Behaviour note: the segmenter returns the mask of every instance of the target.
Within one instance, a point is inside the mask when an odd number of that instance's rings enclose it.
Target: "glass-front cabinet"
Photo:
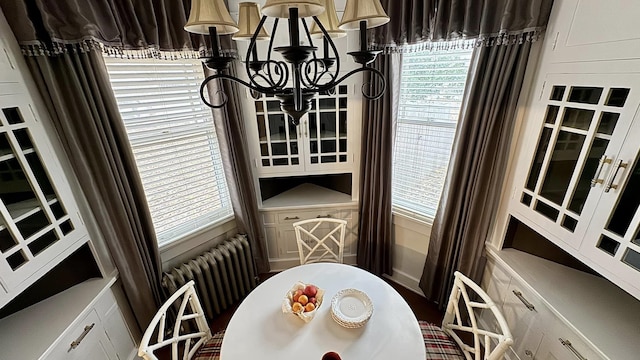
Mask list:
[[[516,190],[514,210],[539,224],[545,224],[546,229],[573,248],[577,249],[588,228],[590,219],[595,212],[600,195],[611,186],[611,176],[617,165],[618,154],[626,138],[636,111],[636,107],[626,104],[639,104],[640,94],[631,91],[635,86],[628,76],[566,75],[548,75],[537,105],[537,112],[531,112],[540,125],[536,143],[529,150],[528,168],[520,171],[520,175],[527,175],[519,180],[521,188]]]
[[[19,95],[0,95],[0,282],[7,292],[26,279],[79,239],[85,232],[77,230],[81,225],[77,211],[71,211],[75,206],[66,190],[63,197],[54,180],[54,175],[49,171],[47,162],[52,153],[48,144],[41,141],[43,134],[30,126],[35,124],[35,117],[30,105]]]
[[[539,99],[533,102],[525,134],[535,134],[536,138],[523,145],[514,191],[510,205],[510,212],[565,249],[581,258],[592,261],[590,265],[628,291],[640,297],[640,172],[639,152],[640,146],[640,74],[548,74],[539,92]]]
[[[311,112],[302,117],[298,126],[293,125],[281,110],[279,101],[276,97],[264,95],[253,102],[255,108],[256,134],[258,145],[256,166],[260,175],[302,173],[327,170],[345,170],[353,164],[353,134],[354,121],[361,121],[359,113],[348,122],[349,112],[348,106],[352,106],[350,95],[353,85],[339,85],[331,92],[324,92],[319,94],[313,99]]]

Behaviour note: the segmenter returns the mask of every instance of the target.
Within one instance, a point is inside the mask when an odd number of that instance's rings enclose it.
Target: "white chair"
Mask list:
[[[163,304],[154,317],[144,334],[138,350],[138,355],[146,360],[155,360],[159,358],[153,353],[159,349],[171,345],[171,360],[178,360],[190,360],[194,358],[200,358],[199,353],[205,353],[209,354],[213,351],[219,353],[219,348],[221,344],[223,333],[217,334],[213,338],[202,307],[194,288],[194,281],[193,279],[179,289]],[[173,329],[166,329],[167,312],[179,299],[179,305]],[[156,342],[150,344],[153,334],[157,334]]]
[[[467,360],[497,360],[502,359],[506,351],[514,341],[506,321],[499,308],[486,293],[473,281],[459,272],[455,272],[455,280],[441,328],[434,325],[421,322],[421,327],[428,359]],[[483,315],[483,319],[489,317],[492,321],[486,327],[491,327],[496,323],[495,329],[486,329],[479,324],[477,315],[479,311],[490,311],[492,316]],[[477,294],[479,299],[475,302],[473,293]],[[468,289],[473,290],[472,294]]]
[[[326,218],[318,218],[295,222],[293,226],[295,230],[300,259],[300,263],[304,264],[325,261],[343,263],[344,241],[347,221],[338,219]]]

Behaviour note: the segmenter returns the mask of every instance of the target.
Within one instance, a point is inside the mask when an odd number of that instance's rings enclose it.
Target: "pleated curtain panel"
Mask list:
[[[0,0],[0,5],[27,59],[31,72],[54,122],[55,127],[101,233],[104,237],[121,278],[126,296],[141,330],[145,328],[162,302],[161,265],[156,238],[142,185],[104,63],[102,52],[129,57],[170,59],[182,57],[197,58],[201,52],[208,52],[206,37],[187,33],[183,28],[189,13],[190,1],[155,0],[87,0]],[[269,271],[265,240],[258,219],[257,203],[251,182],[246,143],[238,123],[241,116],[228,117],[233,123],[217,135],[228,137],[219,142],[229,146],[222,150],[225,166],[233,170],[226,173],[231,195],[238,228],[248,234],[258,271]],[[220,39],[224,52],[236,54],[229,35]],[[237,97],[232,88],[226,94]]]
[[[392,0],[380,0],[391,19],[389,23],[370,31],[370,47],[384,51],[374,65],[388,76],[390,87],[387,92],[398,92],[393,82],[401,67],[401,53],[473,45],[474,52],[444,188],[432,229],[427,257],[419,284],[427,298],[444,307],[453,279],[453,272],[460,270],[479,283],[484,267],[484,245],[496,210],[506,166],[516,107],[532,43],[542,35],[550,15],[552,0],[408,0],[400,2]],[[360,221],[358,251],[358,264],[378,274],[383,273],[392,274],[393,242],[391,229],[392,217],[391,212],[390,175],[386,169],[392,169],[393,127],[385,124],[395,124],[397,94],[376,100],[387,104],[366,104],[363,114]],[[392,61],[388,58],[395,53],[399,54],[398,61]],[[375,140],[379,146],[371,146]],[[367,123],[382,125],[376,127]]]

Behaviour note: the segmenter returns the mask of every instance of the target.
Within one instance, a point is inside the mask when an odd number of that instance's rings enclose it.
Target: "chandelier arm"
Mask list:
[[[246,73],[250,79],[251,82],[256,86],[261,86],[254,82],[251,78],[250,73],[251,75],[250,68],[251,61],[250,58],[253,50],[255,47],[257,52],[257,38],[268,16],[262,16],[262,17],[251,39],[248,47],[246,56],[245,61],[245,69]]]
[[[335,81],[339,73],[340,69],[340,59],[339,54],[335,45],[335,44],[326,30],[324,26],[321,22],[317,17],[318,16],[313,16],[313,18],[316,23],[322,32],[324,36],[328,43],[331,47],[335,56],[336,62],[335,60],[336,68],[336,69],[331,81]]]
[[[266,65],[267,65],[266,69],[264,70],[267,75],[273,84],[274,83],[270,67],[268,67],[268,64],[272,61],[271,59],[271,55],[273,48],[273,44],[275,39],[275,35],[276,33],[279,20],[279,18],[275,18],[274,23],[271,34],[272,34],[271,38],[270,39],[268,48],[267,53]],[[283,84],[278,83],[278,86],[281,87],[285,85],[288,80],[288,68],[287,70],[287,74],[286,79]]]
[[[224,90],[220,90],[215,93],[222,93],[224,99],[220,105],[210,103],[204,96],[204,91],[206,87],[209,82],[217,79],[228,80],[243,85],[251,90],[260,92],[265,94],[272,95],[276,95],[279,91],[274,91],[267,88],[257,87],[247,82],[226,74],[217,74],[206,77],[200,87],[200,96],[202,101],[208,106],[215,109],[221,108],[227,104],[228,98]]]
[[[386,90],[386,81],[384,75],[379,70],[366,66],[365,66],[355,69],[346,74],[342,77],[334,82],[329,83],[318,87],[313,91],[318,92],[326,91],[330,89],[335,87],[348,78],[353,75],[360,72],[369,72],[375,77],[379,77],[382,83],[382,86],[380,90],[372,95],[367,94],[363,88],[367,85],[371,86],[371,82],[363,84],[361,90],[362,94],[366,99],[371,100],[375,100],[379,99],[383,95]]]
[[[309,59],[305,64],[305,77],[309,84],[305,83],[306,88],[314,88],[319,86],[318,82],[325,74],[330,73],[329,70],[325,65],[322,59]],[[310,74],[312,73],[310,63],[315,62],[316,64],[314,67],[314,72],[313,74],[314,78],[312,80]],[[317,70],[319,66],[320,64],[321,71]]]
[[[311,47],[313,47],[313,41],[308,27],[306,23],[306,19],[302,17],[302,22],[305,32],[307,38]],[[313,50],[312,54],[314,65],[314,74],[316,77],[315,81],[316,80],[317,82],[317,75],[318,71],[317,62],[314,61],[317,59],[316,52],[314,51]],[[306,87],[310,87],[310,84],[316,82],[314,81],[310,81],[309,85],[305,83],[303,77],[303,83]],[[306,75],[310,72],[308,70],[305,75],[305,77],[309,77]]]

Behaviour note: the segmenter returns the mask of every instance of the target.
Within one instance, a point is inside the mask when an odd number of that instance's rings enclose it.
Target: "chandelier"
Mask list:
[[[347,0],[342,19],[338,22],[334,0],[303,0],[299,1],[267,0],[262,8],[262,17],[258,3],[244,2],[239,3],[238,24],[234,21],[222,0],[193,0],[189,18],[184,28],[189,32],[210,35],[212,55],[202,58],[207,67],[215,71],[214,75],[208,76],[200,86],[200,97],[208,107],[221,108],[227,103],[228,97],[221,91],[222,102],[213,104],[204,97],[204,90],[209,82],[220,79],[239,83],[250,89],[251,96],[256,99],[264,95],[274,96],[279,100],[282,111],[288,114],[293,125],[298,125],[301,117],[311,110],[314,97],[319,93],[333,94],[337,85],[356,73],[367,72],[371,73],[370,82],[362,85],[362,93],[365,98],[372,100],[380,98],[386,89],[386,80],[381,72],[369,66],[381,51],[367,50],[367,29],[386,24],[390,20],[378,0]],[[234,34],[233,41],[249,41],[245,62],[245,69],[248,82],[224,72],[235,58],[220,53],[219,47],[219,35]],[[348,53],[359,66],[340,77],[340,57],[332,39],[346,36],[345,30],[359,30],[360,49]],[[274,38],[280,19],[288,19],[289,44],[274,47]],[[258,54],[257,41],[269,41],[266,57],[261,59]],[[274,18],[271,37],[263,27],[268,17]],[[322,54],[314,44],[314,40],[323,42]],[[282,60],[274,58],[273,51],[280,54]],[[380,87],[373,87],[373,81],[379,81]]]

